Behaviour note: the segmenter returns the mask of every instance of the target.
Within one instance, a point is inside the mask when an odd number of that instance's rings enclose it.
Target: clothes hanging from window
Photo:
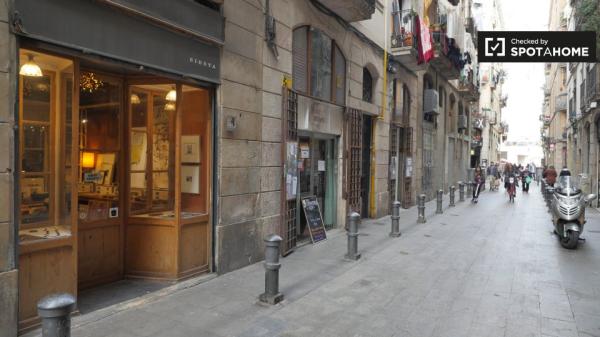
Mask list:
[[[419,37],[418,50],[418,64],[426,63],[430,61],[433,56],[433,47],[431,39],[431,34],[428,27],[424,21],[420,20],[420,18],[416,17],[417,22],[416,26],[417,32],[416,32]]]

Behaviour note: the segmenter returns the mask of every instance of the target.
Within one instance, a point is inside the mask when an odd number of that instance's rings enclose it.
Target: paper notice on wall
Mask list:
[[[318,171],[322,171],[320,172],[326,171],[325,165],[325,161],[323,160],[318,160]]]
[[[297,177],[294,176],[292,180],[292,194],[295,195],[296,195],[297,191],[296,193],[297,187]]]

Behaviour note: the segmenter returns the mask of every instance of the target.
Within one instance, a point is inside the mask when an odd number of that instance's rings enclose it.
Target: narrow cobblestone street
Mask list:
[[[282,260],[281,288],[286,300],[273,308],[258,304],[256,298],[263,288],[263,265],[259,263],[164,296],[132,302],[118,308],[109,308],[73,319],[73,336],[438,336],[448,337],[471,336],[532,336],[581,337],[600,336],[600,217],[594,209],[588,212],[589,221],[583,236],[588,240],[575,251],[563,250],[551,232],[549,217],[537,186],[533,184],[530,195],[518,194],[516,204],[509,204],[503,192],[484,192],[476,205],[465,201],[452,208],[445,207],[443,215],[433,215],[434,203],[427,203],[427,224],[416,225],[415,208],[401,212],[402,238],[389,239],[389,218],[362,222],[359,249],[363,257],[357,262],[343,261],[347,238],[342,231],[331,231],[327,243],[304,246]]]

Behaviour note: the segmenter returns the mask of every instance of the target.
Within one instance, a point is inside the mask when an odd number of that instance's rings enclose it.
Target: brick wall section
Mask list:
[[[9,9],[12,4],[12,0],[0,0],[0,314],[0,337],[9,336],[16,336],[17,320],[17,272],[15,264],[14,234],[15,228],[15,222],[13,218],[13,203],[14,139],[14,102],[16,65],[14,56],[16,52],[15,40],[10,31],[8,22],[9,16]]]

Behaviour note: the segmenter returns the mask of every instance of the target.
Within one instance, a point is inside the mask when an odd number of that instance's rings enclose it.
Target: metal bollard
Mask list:
[[[443,189],[442,191],[441,189],[437,191],[437,201],[436,214],[443,214],[442,204],[443,200]]]
[[[281,267],[281,263],[279,262],[281,237],[275,234],[270,234],[264,239],[265,245],[265,261],[264,265],[265,269],[265,293],[259,295],[259,301],[270,304],[276,304],[282,301],[284,297],[282,293],[279,292],[279,270]]]
[[[455,190],[456,190],[454,185],[451,185],[449,191],[449,199],[450,199],[449,203],[449,207],[455,207]]]
[[[426,196],[425,194],[421,194],[418,198],[418,216],[417,223],[424,223],[426,222],[425,213],[425,200]]]
[[[467,183],[467,193],[469,196],[469,198],[472,198],[473,187],[473,183],[474,182],[470,181],[468,182]]]
[[[66,293],[60,293],[47,296],[41,299],[37,304],[38,314],[42,321],[42,337],[69,337],[71,334],[71,320],[70,315],[75,307],[76,300],[73,295]]]
[[[465,200],[465,186],[463,182],[461,182],[463,181],[459,182],[459,202],[464,202]]]
[[[362,256],[357,252],[358,244],[358,223],[360,220],[360,215],[356,212],[352,212],[349,216],[348,223],[348,227],[347,238],[348,236],[347,248],[348,250],[345,258],[349,260],[357,260]]]
[[[394,201],[392,206],[391,225],[391,231],[389,235],[391,237],[400,237],[401,235],[399,228],[399,223],[400,215],[399,217],[400,207],[401,203],[398,200]]]

